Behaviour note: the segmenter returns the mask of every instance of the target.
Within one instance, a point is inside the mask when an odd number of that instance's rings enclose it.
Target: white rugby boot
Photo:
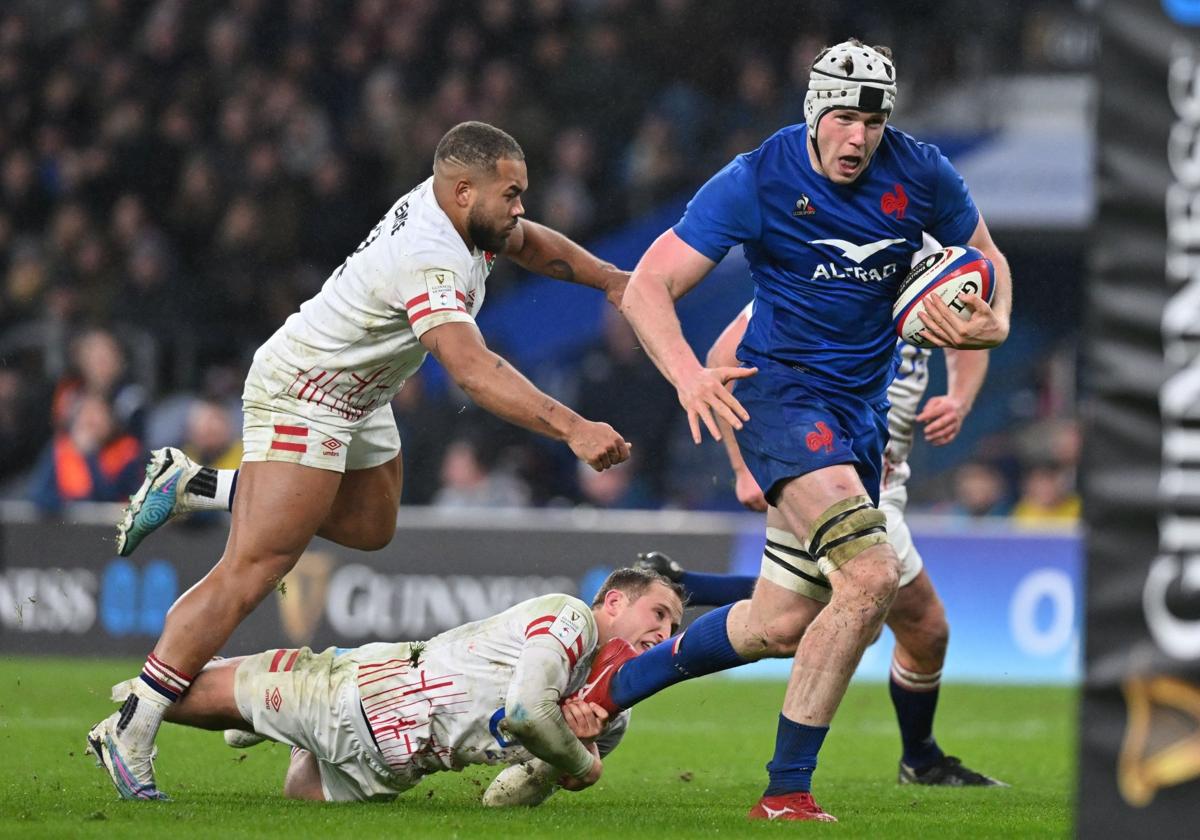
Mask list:
[[[93,727],[87,737],[86,754],[95,756],[97,765],[106,771],[120,798],[130,800],[170,800],[166,794],[158,790],[155,783],[153,762],[157,751],[153,748],[145,750],[123,743],[119,733],[122,712],[116,712]]]
[[[116,545],[117,553],[122,557],[131,555],[143,539],[173,517],[194,510],[186,498],[186,489],[189,482],[202,468],[176,447],[166,447],[153,451],[145,469],[145,480],[130,500],[117,527]]]

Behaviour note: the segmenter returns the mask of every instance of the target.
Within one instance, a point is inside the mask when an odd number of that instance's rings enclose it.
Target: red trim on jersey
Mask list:
[[[542,627],[527,634],[526,639],[530,639],[539,635],[547,635],[559,642],[562,646],[567,656],[570,668],[573,668],[577,662],[579,654],[573,649],[575,645],[569,647],[565,644],[557,636],[553,636],[550,632],[549,627]],[[582,647],[579,637],[575,641],[580,643],[579,645],[581,653]]]
[[[556,620],[556,616],[552,615],[545,615],[537,618],[530,622],[526,629],[526,638],[530,636],[530,631],[543,622],[547,622],[551,624]]]
[[[280,441],[272,441],[270,449],[305,453],[307,448],[306,444]]]
[[[458,312],[467,313],[466,307],[460,305],[455,310],[446,309],[438,310],[424,309],[413,312],[411,310],[408,315],[410,326],[419,320],[429,315],[444,312]]]
[[[277,672],[279,664],[287,652],[287,649],[279,649],[275,654],[269,668],[269,672]]]
[[[359,665],[359,671],[360,673],[367,670],[379,668],[398,663],[407,663],[411,660],[394,658],[383,662],[363,664]]]
[[[299,651],[298,649],[293,651],[291,655],[282,669],[282,671],[287,672],[291,671],[295,663],[298,656]]]
[[[406,310],[410,309],[428,301],[429,297],[428,291],[415,297],[406,302],[405,307]],[[456,288],[456,298],[465,304],[466,300],[464,293]]]
[[[300,426],[280,425],[274,425],[275,433],[281,435],[302,436],[307,436],[309,431],[307,427]]]

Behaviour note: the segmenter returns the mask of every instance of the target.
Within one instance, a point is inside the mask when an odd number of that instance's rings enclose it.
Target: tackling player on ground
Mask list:
[[[891,407],[888,413],[889,440],[884,455],[879,506],[887,518],[887,534],[899,560],[899,589],[885,620],[895,637],[889,687],[903,743],[898,775],[899,783],[950,786],[985,786],[1002,784],[963,765],[960,760],[943,752],[932,733],[949,633],[945,610],[925,568],[904,517],[907,501],[908,458],[918,424],[924,424],[925,439],[937,447],[954,441],[983,384],[988,364],[988,350],[945,350],[948,393],[930,398],[918,412],[929,381],[928,361],[933,351],[897,341],[896,373],[887,393]],[[752,597],[756,577],[690,573],[660,552],[650,552],[638,563],[684,585],[691,606],[721,606]],[[787,533],[781,522],[768,523],[760,575],[787,586],[798,560],[787,547]],[[751,510],[768,511],[767,502],[741,456],[735,434],[722,423],[723,440],[736,476],[735,488],[740,502]],[[711,368],[737,365],[736,351],[751,317],[752,304],[747,306],[726,328],[710,350],[705,362]],[[828,600],[828,590],[813,583],[805,594],[817,600]]]
[[[964,298],[971,317],[961,322],[935,295],[928,305],[927,332],[938,346],[987,349],[1007,337],[1012,290],[1008,268],[960,177],[940,152],[886,125],[897,96],[891,52],[851,40],[826,49],[815,58],[804,104],[806,123],[781,130],[753,152],[739,156],[701,188],[676,226],[659,237],[635,269],[621,306],[658,368],[675,387],[697,444],[703,426],[719,440],[718,417],[739,430],[743,456],[768,502],[795,572],[760,581],[751,600],[712,611],[696,620],[682,637],[665,643],[622,668],[614,655],[585,697],[611,709],[624,708],[679,680],[737,666],[751,659],[796,653],[778,725],[775,754],[768,766],[769,784],[750,818],[832,821],[810,796],[811,778],[830,722],[866,646],[876,636],[896,594],[900,571],[878,500],[894,339],[889,323],[897,288],[926,234],[943,243],[974,245],[995,264],[997,285],[992,307],[975,295]],[[736,244],[742,244],[755,285],[755,309],[737,356],[752,367],[704,368],[683,338],[673,302],[702,280]],[[808,595],[815,585],[828,593],[828,603]],[[725,386],[739,379],[736,398]]]
[[[594,785],[603,771],[602,759],[619,743],[629,720],[626,712],[609,721],[605,710],[582,703],[559,704],[584,683],[597,647],[617,638],[641,651],[660,643],[678,628],[683,609],[679,586],[651,571],[626,568],[611,573],[589,607],[577,598],[557,593],[527,600],[493,617],[459,626],[422,643],[376,643],[354,648],[271,650],[250,656],[214,661],[201,671],[187,693],[166,711],[166,721],[207,729],[234,730],[271,739],[294,747],[283,791],[287,797],[323,801],[388,800],[414,786],[427,774],[478,764],[519,764],[538,760],[553,770],[546,787],[529,790],[536,772],[521,772],[505,791],[503,779],[485,794],[486,804],[535,804],[551,791],[554,779],[571,791]],[[128,691],[127,683],[114,687],[114,700]]]
[[[226,551],[215,567],[171,607],[161,636],[120,712],[94,726],[87,739],[124,799],[160,799],[152,767],[155,734],[166,710],[187,691],[193,676],[217,653],[235,628],[290,570],[315,534],[363,551],[387,546],[394,533],[402,479],[400,440],[389,402],[430,352],[476,403],[505,420],[563,442],[594,469],[603,470],[629,458],[630,446],[609,424],[588,421],[537,388],[486,346],[473,320],[485,297],[485,282],[497,255],[506,255],[527,270],[603,289],[616,304],[629,277],[559,234],[521,218],[528,181],[523,151],[508,134],[484,123],[463,123],[447,132],[436,148],[433,175],[398,201],[322,288],[257,351],[244,388],[244,457],[240,471],[217,471],[191,463],[176,450],[157,451],[118,531],[118,551],[127,555],[145,535],[179,511],[207,507],[233,511]]]

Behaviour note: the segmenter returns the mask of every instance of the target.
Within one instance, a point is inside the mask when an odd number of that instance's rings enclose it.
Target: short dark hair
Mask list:
[[[604,601],[606,594],[613,589],[623,592],[631,601],[635,601],[646,593],[653,584],[660,583],[668,588],[680,598],[681,603],[686,603],[686,591],[683,586],[652,570],[629,567],[616,569],[607,577],[597,592],[592,603],[593,607],[600,606]]]
[[[438,143],[434,157],[435,164],[444,161],[490,172],[495,171],[497,161],[502,158],[525,160],[523,150],[514,138],[502,130],[483,122],[469,121],[458,124],[447,132]]]

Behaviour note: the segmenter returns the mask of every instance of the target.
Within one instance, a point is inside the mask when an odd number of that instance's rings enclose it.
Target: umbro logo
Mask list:
[[[860,264],[875,254],[893,245],[905,242],[905,238],[892,238],[859,245],[845,240],[835,239],[827,239],[810,241],[810,245],[830,245],[840,250],[846,258]]]
[[[336,456],[339,449],[344,445],[339,441],[332,438],[327,438],[321,445],[325,450],[325,454]]]
[[[811,200],[807,195],[802,193],[800,197],[796,202],[792,215],[795,217],[810,216],[816,213],[816,209]]]

